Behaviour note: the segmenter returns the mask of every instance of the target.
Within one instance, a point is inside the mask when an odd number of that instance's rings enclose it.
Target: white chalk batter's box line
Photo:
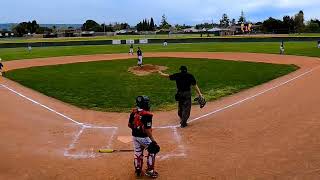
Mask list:
[[[4,85],[0,84],[0,86],[5,88],[19,96],[20,96],[30,101],[35,104],[40,106],[47,110],[56,114],[64,118],[65,119],[70,121],[81,127],[81,129],[77,132],[72,141],[69,145],[68,148],[66,148],[64,152],[64,156],[74,158],[93,158],[97,157],[97,150],[91,150],[91,152],[70,153],[70,150],[73,149],[76,144],[79,140],[83,132],[87,129],[100,129],[109,130],[111,129],[113,131],[109,141],[106,147],[107,149],[111,148],[112,142],[114,140],[114,136],[115,136],[118,129],[118,127],[98,126],[88,124],[80,123],[80,122],[69,117],[63,114],[58,112],[55,110],[36,101]],[[185,151],[184,147],[181,143],[181,138],[176,129],[177,128],[167,127],[169,129],[173,129],[174,134],[174,138],[178,144],[178,148],[177,153],[173,152],[159,156],[157,157],[161,160],[167,159],[171,157],[178,157],[185,156]]]
[[[118,127],[98,126],[87,124],[81,123],[63,114],[58,112],[53,109],[42,104],[16,91],[6,86],[7,85],[0,84],[4,88],[12,92],[17,95],[30,101],[35,104],[40,106],[58,115],[63,117],[63,118],[81,126],[81,128],[77,134],[76,134],[71,143],[65,151],[64,155],[68,157],[81,158],[85,158],[96,157],[96,155],[92,153],[86,154],[70,154],[68,150],[72,149],[79,139],[79,138],[85,129],[105,129],[107,130],[112,129],[113,133],[111,138],[107,147],[110,147],[113,139],[117,131]],[[316,67],[311,69],[305,72],[286,81],[267,89],[260,92],[256,94],[243,99],[236,102],[228,105],[216,110],[203,115],[193,119],[188,122],[194,122],[209,116],[225,110],[245,102],[275,89],[285,85],[312,72],[320,67],[320,65]],[[175,139],[178,143],[178,149],[179,153],[163,155],[160,159],[165,159],[174,156],[186,156],[184,147],[181,143],[181,138],[176,129],[181,125],[173,125],[169,126],[155,127],[155,129],[166,129],[168,128],[173,130]]]

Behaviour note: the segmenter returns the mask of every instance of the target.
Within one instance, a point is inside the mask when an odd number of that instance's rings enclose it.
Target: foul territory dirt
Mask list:
[[[160,175],[159,179],[309,179],[320,179],[320,110],[320,86],[319,81],[320,77],[319,58],[242,53],[146,53],[145,57],[168,57],[205,58],[287,64],[295,64],[300,67],[298,71],[259,86],[208,104],[203,110],[196,106],[192,108],[191,120],[195,120],[185,129],[175,128],[170,125],[178,125],[178,118],[175,111],[163,112],[156,112],[154,116],[154,134],[162,149],[156,163],[156,169]],[[133,165],[133,153],[97,154],[95,148],[131,149],[132,145],[127,142],[130,132],[126,125],[128,114],[120,113],[108,113],[83,110],[48,97],[3,78],[0,87],[0,179],[135,179]],[[125,54],[115,54],[113,55],[102,55],[63,57],[5,62],[6,69],[10,70],[35,66],[104,60],[124,59],[131,58]],[[112,127],[118,129],[87,129],[41,106],[42,104],[79,122],[100,127]],[[28,100],[12,92],[8,88],[28,97]],[[199,119],[200,116],[216,111],[217,112]]]

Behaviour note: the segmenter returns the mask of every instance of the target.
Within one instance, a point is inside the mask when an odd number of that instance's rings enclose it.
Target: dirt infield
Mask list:
[[[320,179],[320,173],[320,121],[320,113],[319,109],[320,101],[320,86],[318,82],[320,77],[320,62],[318,58],[245,53],[146,53],[145,57],[171,57],[206,58],[288,64],[295,64],[301,67],[298,71],[259,86],[208,104],[206,108],[193,107],[190,126],[185,129],[177,128],[178,118],[175,111],[155,112],[155,136],[162,148],[156,163],[156,167],[160,175],[159,179]],[[0,86],[0,160],[0,179],[134,179],[132,153],[97,154],[94,150],[107,147],[119,149],[130,149],[132,144],[121,141],[131,135],[126,125],[128,114],[120,113],[108,113],[83,110],[45,96],[6,79],[1,79]],[[103,60],[124,59],[131,58],[126,54],[82,56],[27,60],[5,62],[6,68],[10,70],[20,68],[57,64]]]

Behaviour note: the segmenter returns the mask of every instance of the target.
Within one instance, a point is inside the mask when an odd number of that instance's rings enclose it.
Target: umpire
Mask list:
[[[173,81],[176,81],[177,90],[177,94],[175,96],[176,102],[177,100],[179,105],[178,108],[178,114],[180,118],[181,122],[180,123],[182,128],[186,127],[188,125],[187,122],[190,116],[191,106],[192,105],[191,98],[192,93],[191,92],[191,86],[195,87],[196,93],[200,96],[198,97],[203,97],[195,79],[193,75],[189,73],[188,74],[187,67],[185,66],[181,66],[180,68],[180,72],[171,75],[158,71],[161,76],[166,77]]]

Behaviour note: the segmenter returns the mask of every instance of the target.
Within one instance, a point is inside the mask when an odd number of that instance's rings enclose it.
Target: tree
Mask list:
[[[167,22],[167,19],[165,15],[165,13],[162,17],[161,23],[160,26],[161,29],[168,29],[172,26]]]
[[[280,33],[282,32],[283,22],[281,20],[275,19],[271,17],[270,18],[264,21],[262,27],[263,25],[263,30],[264,32],[275,33]]]
[[[93,20],[87,20],[83,25],[81,29],[85,31],[89,31],[102,32],[103,30],[103,29],[98,23]]]
[[[299,33],[303,32],[305,26],[304,23],[304,15],[303,11],[299,11],[299,13],[295,15],[294,19],[294,23],[295,31]]]
[[[155,29],[155,24],[153,18],[151,17],[149,30],[152,31],[156,30]]]
[[[30,33],[32,34],[37,32],[38,30],[39,32],[40,27],[36,21],[34,19],[31,23],[30,21],[28,22],[22,22],[18,24],[18,25],[13,28],[13,30],[18,36],[22,36],[26,34]]]
[[[232,27],[233,26],[236,25],[236,20],[233,18],[231,22]]]
[[[305,29],[305,31],[311,33],[315,33],[320,32],[320,28],[319,24],[315,22],[309,21],[306,26]]]
[[[226,28],[229,27],[230,23],[230,21],[227,15],[227,14],[224,13],[222,16],[222,19],[220,21],[220,27]]]
[[[241,11],[241,14],[238,21],[238,24],[241,24],[246,23],[246,19],[243,11]]]
[[[292,17],[288,16],[284,16],[283,19],[283,28],[287,30],[287,33],[290,33],[294,31],[294,19]]]

